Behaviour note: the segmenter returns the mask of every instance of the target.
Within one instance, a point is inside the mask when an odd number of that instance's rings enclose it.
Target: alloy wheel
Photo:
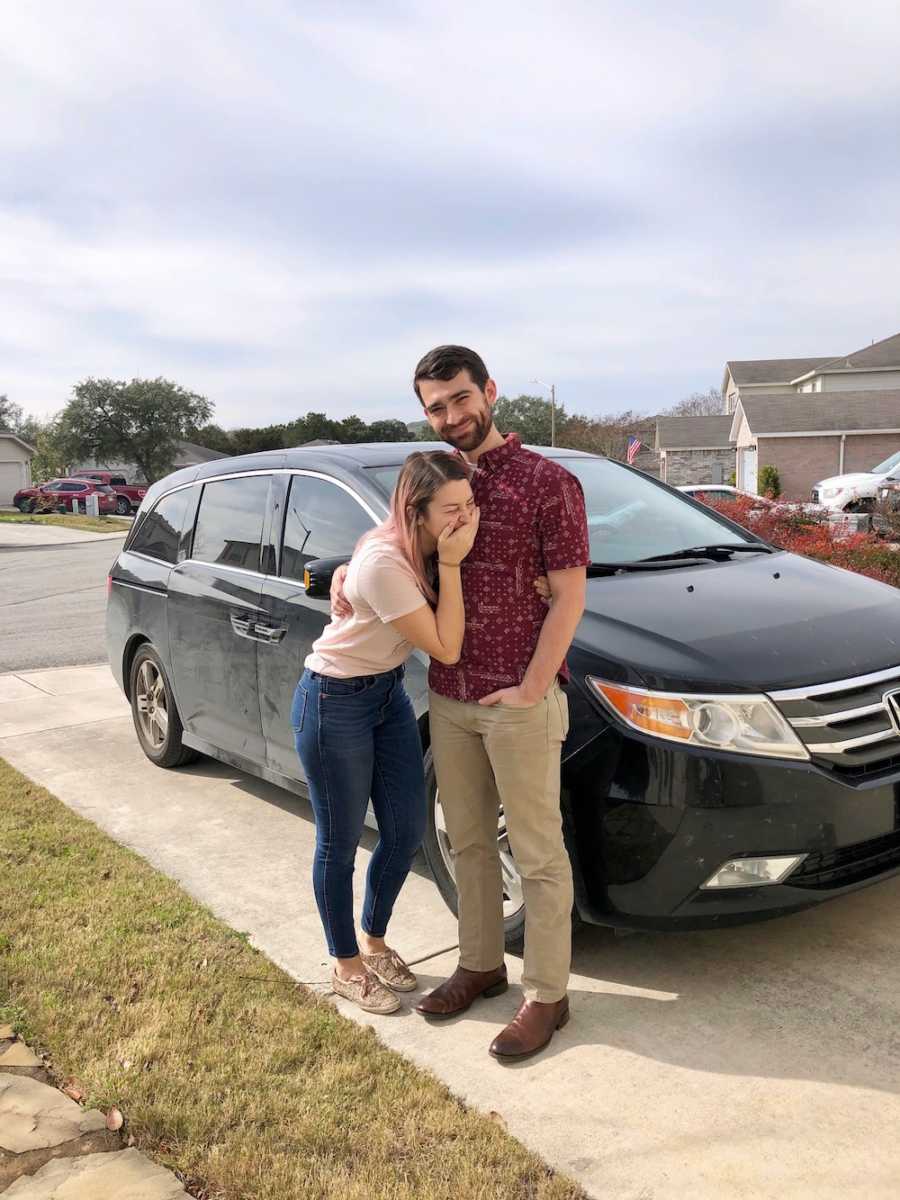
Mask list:
[[[168,734],[168,716],[166,691],[162,674],[153,662],[148,659],[141,664],[137,678],[136,699],[137,711],[142,733],[148,745],[156,752],[164,747]]]

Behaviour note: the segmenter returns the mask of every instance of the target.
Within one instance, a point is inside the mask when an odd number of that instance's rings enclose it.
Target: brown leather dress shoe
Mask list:
[[[561,1028],[568,1022],[570,1014],[568,997],[563,997],[560,1001],[552,1003],[523,1000],[512,1022],[495,1038],[490,1047],[490,1054],[498,1059],[511,1061],[523,1059],[537,1053],[549,1043],[555,1031]]]
[[[455,1016],[467,1010],[476,998],[498,996],[507,990],[508,983],[505,963],[496,969],[485,972],[477,972],[458,966],[451,977],[423,998],[416,1007],[416,1011],[431,1019],[443,1019]]]

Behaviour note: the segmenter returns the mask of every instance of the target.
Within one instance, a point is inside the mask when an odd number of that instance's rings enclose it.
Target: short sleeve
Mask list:
[[[538,525],[545,571],[552,571],[587,566],[590,562],[590,550],[584,497],[581,485],[576,476],[554,464],[554,470],[545,472],[546,479],[538,511]]]
[[[361,595],[380,619],[386,623],[407,615],[426,604],[427,600],[420,590],[410,568],[388,552],[369,553],[360,565],[357,575],[357,587]]]

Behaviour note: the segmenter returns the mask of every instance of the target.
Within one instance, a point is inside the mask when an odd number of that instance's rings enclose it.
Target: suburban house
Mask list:
[[[228,456],[220,452],[211,450],[191,442],[180,439],[173,470],[198,465]],[[102,462],[86,459],[72,466],[69,473],[75,475],[80,470],[105,470],[124,475],[131,482],[141,483],[146,482],[135,464],[118,461],[112,462]]]
[[[736,447],[736,483],[739,488],[756,492],[758,468],[770,464],[778,470],[782,491],[789,496],[805,496],[818,479],[851,471],[866,470],[900,448],[900,333],[845,355],[808,358],[728,361],[722,384],[726,412],[732,416],[730,438]]]
[[[738,397],[774,393],[783,393],[793,390],[793,382],[799,378],[805,379],[810,371],[832,360],[830,356],[815,358],[803,358],[731,361],[726,363],[721,391],[725,399],[725,413],[734,413]]]
[[[778,471],[782,492],[788,496],[807,496],[816,481],[830,476],[857,471],[865,471],[900,448],[900,388],[882,390],[760,394],[741,397],[732,416],[725,418],[731,422],[730,437],[736,445],[736,484],[741,489],[756,492],[758,467],[773,465]]]
[[[732,361],[726,363],[722,387],[727,412],[734,413],[738,398],[763,394],[814,393],[829,391],[861,391],[900,388],[900,332],[847,355],[812,358]]]
[[[705,416],[660,416],[656,422],[656,451],[659,456],[659,479],[672,485],[729,483],[735,470],[735,448],[731,439],[732,417],[728,415]]]
[[[10,432],[0,431],[0,505],[11,505],[14,494],[21,488],[31,487],[31,462],[36,450],[22,439]]]

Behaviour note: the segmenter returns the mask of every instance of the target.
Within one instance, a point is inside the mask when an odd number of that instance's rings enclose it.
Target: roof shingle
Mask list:
[[[711,416],[690,416],[660,417],[657,421],[657,450],[679,448],[727,448],[731,445],[729,436],[733,418],[729,415],[713,415]]]
[[[800,376],[830,361],[830,357],[760,360],[748,360],[730,361],[725,364],[738,387],[755,384],[788,383]]]
[[[900,429],[900,389],[801,393],[791,392],[742,397],[740,402],[752,432],[756,436],[778,433],[807,432],[840,432],[866,429],[881,430]]]
[[[900,332],[845,356],[841,356],[822,364],[823,369],[839,369],[843,368],[868,369],[896,367],[900,369]]]

